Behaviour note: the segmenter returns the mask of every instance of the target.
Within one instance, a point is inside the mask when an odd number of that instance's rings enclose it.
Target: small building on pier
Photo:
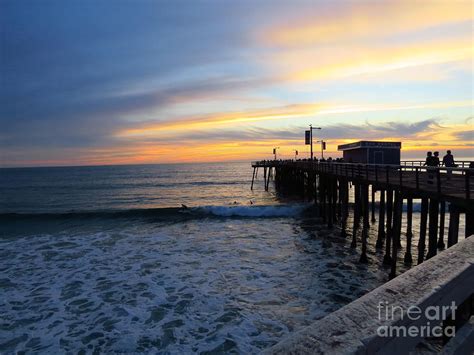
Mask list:
[[[352,143],[339,145],[337,150],[343,151],[343,157],[345,162],[361,163],[368,164],[391,164],[400,165],[400,158],[401,142],[366,141],[359,141]]]

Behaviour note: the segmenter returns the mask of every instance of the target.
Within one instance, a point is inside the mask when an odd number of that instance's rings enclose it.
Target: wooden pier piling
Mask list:
[[[437,240],[438,224],[439,206],[439,202],[436,198],[431,198],[429,204],[429,235],[428,252],[426,256],[426,260],[436,255],[437,249]]]
[[[413,204],[413,199],[410,195],[407,199],[407,223],[406,236],[407,240],[406,245],[406,249],[404,258],[404,262],[407,266],[412,264],[412,255],[411,251],[412,247],[412,240],[413,236],[412,229]]]
[[[263,167],[263,178],[265,191],[269,190],[270,182],[273,178],[276,190],[281,193],[297,195],[305,200],[314,202],[318,214],[329,228],[341,226],[340,236],[346,238],[348,228],[352,227],[351,248],[357,248],[359,230],[361,252],[359,261],[365,263],[369,261],[368,255],[370,223],[378,222],[377,239],[375,245],[378,250],[384,248],[384,264],[390,265],[390,277],[396,276],[398,255],[402,247],[401,240],[402,219],[406,216],[406,248],[403,260],[406,265],[412,264],[413,235],[419,231],[413,231],[414,200],[421,200],[420,225],[417,244],[417,262],[421,263],[426,259],[433,257],[439,249],[452,246],[458,242],[461,213],[464,217],[466,238],[474,233],[474,169],[464,168],[450,168],[449,175],[446,168],[428,168],[420,166],[385,166],[342,163],[324,163],[308,161],[280,161],[276,160],[252,163],[253,170],[251,188],[254,189],[254,183],[258,178],[258,169]],[[449,224],[446,244],[444,230],[447,216],[445,210],[449,202]],[[348,227],[348,217],[352,209],[353,225]],[[353,204],[349,203],[349,191],[353,187]],[[376,217],[376,193],[379,192],[378,213]],[[404,198],[406,201],[406,214],[403,213]]]
[[[383,248],[385,237],[385,207],[386,209],[385,200],[385,190],[380,190],[379,212],[378,236],[377,239],[376,244],[376,248]]]
[[[341,237],[346,238],[347,236],[346,227],[347,229],[347,222],[349,211],[349,185],[347,181],[343,179],[340,183],[341,189],[342,210],[341,213],[342,213],[341,218]]]
[[[391,265],[390,278],[394,278],[396,276],[396,272],[397,256],[400,243],[401,225],[402,217],[403,199],[401,191],[395,191],[395,197],[393,219],[393,225],[391,230],[392,238],[392,248]]]
[[[426,246],[426,233],[427,229],[428,209],[428,199],[426,198],[422,198],[421,205],[420,227],[420,231],[418,243],[418,264],[422,263],[424,259],[424,255]]]
[[[359,261],[362,263],[368,263],[367,254],[367,244],[369,224],[369,192],[368,185],[366,184],[361,186],[361,195],[362,193],[361,199],[363,219],[363,224],[361,237],[362,239],[362,248],[361,255]]]
[[[375,200],[376,192],[374,188],[374,185],[372,185],[371,192],[371,222],[374,223],[376,222],[375,213]]]
[[[392,233],[392,229],[393,207],[393,190],[389,189],[388,191],[387,189],[387,199],[386,203],[387,211],[386,234],[385,251],[383,262],[386,265],[391,265],[391,251]]]
[[[443,199],[441,202],[440,200],[440,206],[439,227],[439,236],[437,245],[438,249],[444,249],[445,247],[444,239],[445,229],[445,217],[446,203]]]
[[[255,180],[256,170],[258,168],[254,167],[253,170],[252,180],[251,185],[251,190],[253,190],[254,180]]]
[[[448,248],[457,243],[458,242],[459,226],[460,216],[460,212],[459,210],[456,206],[452,205],[451,204],[450,208],[449,230],[448,231]]]

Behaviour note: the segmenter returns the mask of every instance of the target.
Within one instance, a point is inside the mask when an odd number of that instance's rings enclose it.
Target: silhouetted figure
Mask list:
[[[450,150],[448,150],[446,155],[443,158],[443,165],[448,168],[455,167],[456,167],[456,164],[455,164],[453,155],[452,155]],[[452,170],[447,168],[448,180],[450,179],[452,174]]]
[[[424,166],[433,166],[434,161],[433,160],[433,155],[431,151],[430,151],[426,153],[428,154],[427,155]]]
[[[430,150],[427,154],[426,160],[424,165],[428,167],[434,167],[436,163],[435,157],[434,157],[432,152]],[[428,176],[427,174],[428,179],[427,183],[429,184],[433,184],[434,182],[434,175],[431,169],[427,169]]]
[[[446,155],[443,158],[443,165],[446,167],[456,167],[456,166],[453,155],[451,154],[451,150],[448,150]]]
[[[437,151],[436,150],[433,154],[433,165],[434,167],[438,167],[440,165],[439,152]]]

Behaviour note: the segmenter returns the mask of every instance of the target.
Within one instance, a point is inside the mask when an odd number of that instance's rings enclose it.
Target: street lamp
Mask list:
[[[322,160],[324,158],[324,154],[323,151],[326,150],[326,142],[324,140],[320,140],[315,143],[321,143],[321,156]]]
[[[312,124],[309,125],[310,129],[310,147],[311,145],[310,152],[311,152],[310,155],[312,161],[313,159],[313,130],[321,130],[321,127],[313,127]]]
[[[278,159],[277,158],[277,149],[280,149],[280,147],[275,147],[273,148],[274,160]]]

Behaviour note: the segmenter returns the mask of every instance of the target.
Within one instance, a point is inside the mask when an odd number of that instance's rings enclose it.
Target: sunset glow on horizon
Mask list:
[[[296,149],[304,159],[310,148],[304,145],[304,131],[310,123],[323,128],[314,134],[327,142],[326,156],[340,156],[337,145],[358,140],[402,141],[402,159],[423,159],[427,150],[452,150],[456,158],[474,157],[473,85],[474,57],[474,10],[472,1],[317,1],[207,2],[117,1],[7,1],[0,2],[1,54],[0,121],[0,167],[200,162],[272,158],[272,148],[278,146],[279,158],[292,158]]]

